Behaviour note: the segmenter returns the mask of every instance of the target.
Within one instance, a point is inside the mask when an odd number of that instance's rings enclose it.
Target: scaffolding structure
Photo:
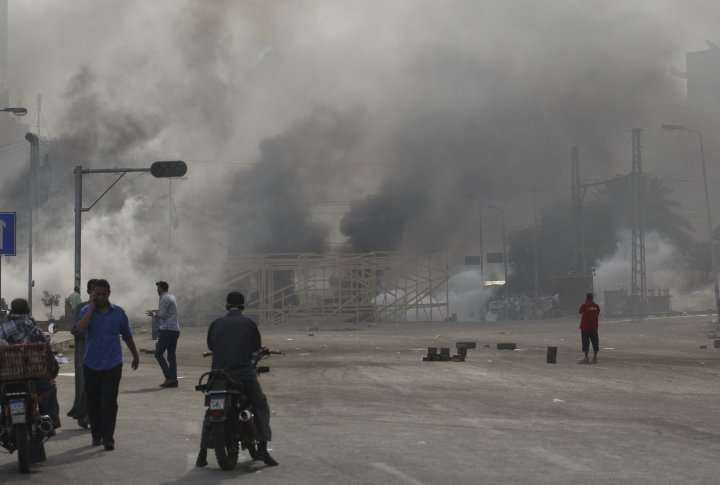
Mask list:
[[[374,252],[361,254],[323,254],[301,253],[271,254],[246,254],[229,258],[224,286],[194,297],[195,322],[209,322],[224,313],[224,299],[227,292],[235,290],[243,292],[246,297],[246,313],[264,324],[305,323],[315,326],[331,323],[350,323],[355,324],[381,322],[445,321],[448,317],[448,286],[449,274],[446,253],[411,254],[396,252]]]

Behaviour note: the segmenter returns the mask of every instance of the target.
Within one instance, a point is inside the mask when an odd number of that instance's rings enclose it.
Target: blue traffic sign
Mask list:
[[[0,255],[11,256],[16,256],[16,212],[0,212]]]

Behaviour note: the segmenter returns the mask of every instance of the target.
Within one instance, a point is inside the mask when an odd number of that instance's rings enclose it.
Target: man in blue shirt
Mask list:
[[[159,298],[160,296],[158,310],[146,310],[146,315],[153,317],[158,321],[158,338],[154,355],[160,366],[166,380],[159,387],[171,388],[178,387],[176,355],[177,344],[180,333],[180,328],[177,319],[177,305],[175,297],[169,293],[169,286],[167,282],[163,281],[157,281],[156,285]],[[164,355],[167,351],[167,362]]]
[[[122,372],[122,351],[119,336],[122,337],[133,356],[132,369],[137,370],[139,363],[139,356],[131,333],[127,316],[122,308],[109,302],[110,286],[108,280],[98,279],[95,283],[93,292],[90,297],[90,301],[80,312],[81,317],[76,326],[77,332],[85,336],[86,348],[83,361],[88,411],[91,429],[93,446],[104,445],[105,450],[110,451],[114,449],[114,433],[118,408],[117,400]]]

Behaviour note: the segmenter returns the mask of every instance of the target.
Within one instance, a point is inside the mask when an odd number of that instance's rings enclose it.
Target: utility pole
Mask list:
[[[571,170],[572,174],[571,189],[571,222],[574,235],[573,256],[574,256],[573,265],[574,274],[585,274],[585,259],[583,247],[582,214],[582,190],[580,182],[579,155],[579,148],[576,146],[571,148]]]
[[[641,129],[632,129],[632,179],[633,208],[632,231],[632,251],[631,297],[635,312],[644,313],[646,301],[646,266],[645,256],[643,208],[644,204],[644,184],[641,159],[641,145],[640,141]]]

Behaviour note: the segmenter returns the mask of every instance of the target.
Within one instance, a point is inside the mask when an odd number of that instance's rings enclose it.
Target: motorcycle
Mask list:
[[[203,426],[208,426],[208,433],[203,433],[202,448],[213,448],[219,466],[224,470],[231,470],[235,468],[241,450],[247,450],[250,456],[254,460],[258,458],[257,452],[256,429],[253,407],[244,391],[242,383],[234,379],[225,371],[221,369],[214,369],[201,375],[195,389],[203,393],[205,397],[204,405],[208,408]],[[256,365],[262,360],[273,354],[282,354],[282,352],[261,347],[254,355],[254,366],[258,374],[269,372],[269,367]],[[213,352],[203,352],[204,357],[211,356]]]
[[[17,450],[19,473],[29,473],[31,463],[46,461],[44,444],[54,432],[53,422],[50,416],[40,414],[39,405],[42,399],[36,388],[34,379],[47,378],[46,349],[45,344],[28,344],[2,347],[0,366],[0,445],[12,453]]]

